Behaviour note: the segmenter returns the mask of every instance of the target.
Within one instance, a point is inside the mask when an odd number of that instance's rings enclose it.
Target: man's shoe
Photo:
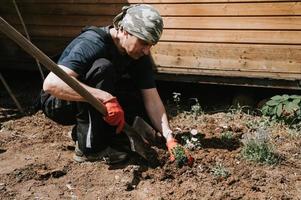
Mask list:
[[[124,161],[128,158],[128,154],[127,153],[118,151],[110,147],[108,147],[102,151],[98,153],[86,155],[84,155],[80,149],[78,147],[77,141],[76,143],[75,154],[73,158],[76,162],[84,162],[91,161],[89,162],[98,161],[104,161],[108,164],[116,164]]]

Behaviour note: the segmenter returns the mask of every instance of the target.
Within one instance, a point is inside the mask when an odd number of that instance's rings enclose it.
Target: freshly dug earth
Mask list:
[[[192,168],[186,167],[178,168],[168,161],[168,154],[164,148],[154,148],[158,153],[161,165],[153,168],[148,165],[133,155],[128,162],[115,166],[109,166],[102,162],[75,163],[72,159],[74,144],[67,134],[71,127],[58,125],[45,117],[40,111],[36,113],[23,116],[16,115],[17,111],[10,109],[14,106],[5,90],[1,87],[0,128],[0,199],[153,199],[257,199],[301,199],[301,136],[292,136],[288,127],[277,124],[266,129],[277,152],[281,157],[281,163],[274,165],[259,164],[243,159],[240,153],[243,146],[242,139],[247,134],[252,134],[252,123],[260,122],[260,117],[245,114],[239,111],[195,115],[186,112],[170,115],[171,125],[176,132],[178,138],[194,129],[201,135],[200,148],[190,151],[196,160]],[[11,88],[17,93],[17,98],[22,100],[23,105],[30,106],[39,88],[38,83],[19,84],[15,83]],[[228,176],[218,176],[212,171],[220,163],[228,172]],[[221,139],[221,134],[229,130],[233,135],[232,143],[224,143]]]

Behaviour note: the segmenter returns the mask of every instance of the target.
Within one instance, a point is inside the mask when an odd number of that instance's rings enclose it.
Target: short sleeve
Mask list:
[[[101,39],[97,39],[98,35],[91,31],[89,31],[84,33],[84,35],[78,36],[80,37],[74,39],[66,48],[62,54],[60,60],[59,58],[58,64],[69,68],[76,72],[77,74],[82,75],[86,73],[92,65],[95,60],[101,55],[104,47],[104,44]],[[92,38],[93,36],[93,41],[88,38]]]

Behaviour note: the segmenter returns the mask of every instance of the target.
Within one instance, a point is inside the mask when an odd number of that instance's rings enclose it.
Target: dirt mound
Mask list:
[[[155,147],[160,162],[158,166],[152,167],[134,155],[125,163],[113,166],[109,166],[102,162],[75,163],[72,159],[74,148],[74,143],[67,134],[71,127],[59,125],[49,120],[40,112],[23,116],[19,115],[13,110],[9,96],[3,94],[4,90],[0,90],[0,99],[2,103],[0,109],[0,199],[148,199],[153,200],[174,199],[301,199],[301,138],[299,134],[281,124],[272,124],[267,120],[257,116],[249,115],[239,111],[210,114],[187,112],[179,112],[170,116],[171,124],[179,141],[188,146],[195,159],[195,163],[191,168],[186,166],[179,168],[168,160],[169,156],[165,149]],[[267,134],[276,151],[282,158],[280,163],[273,165],[262,164],[246,160],[242,157],[243,140],[247,134],[253,135],[259,130]],[[17,98],[27,100],[22,102],[32,102],[32,97],[39,93],[37,88],[33,91],[26,90],[29,85],[17,86]],[[187,143],[187,139],[191,142],[197,143]],[[195,136],[191,137],[192,131]]]

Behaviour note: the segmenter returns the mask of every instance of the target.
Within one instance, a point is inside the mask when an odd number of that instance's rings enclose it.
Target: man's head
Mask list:
[[[123,7],[122,12],[115,17],[113,21],[114,26],[117,30],[122,32],[125,36],[121,42],[121,46],[125,49],[130,56],[136,59],[144,55],[149,54],[150,47],[158,42],[161,36],[163,29],[163,22],[162,18],[156,9],[149,5],[143,4],[134,5]],[[131,50],[136,51],[131,53]],[[131,44],[127,43],[131,42]]]

